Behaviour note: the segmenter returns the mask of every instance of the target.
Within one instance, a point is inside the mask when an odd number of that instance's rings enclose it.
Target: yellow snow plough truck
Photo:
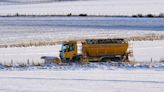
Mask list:
[[[67,41],[63,43],[61,48],[59,58],[56,57],[52,58],[51,57],[51,62],[58,63],[75,63],[86,64],[90,62],[127,62],[130,60],[128,59],[129,55],[133,52],[129,51],[128,50],[129,46],[128,42],[123,39],[87,39],[85,40],[80,42],[81,44],[81,52],[79,55],[78,50],[78,42],[76,41]],[[43,57],[41,58],[47,60],[49,58]]]

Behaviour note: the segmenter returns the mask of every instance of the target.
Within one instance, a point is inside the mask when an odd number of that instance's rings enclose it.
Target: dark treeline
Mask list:
[[[55,16],[64,16],[62,17],[67,16],[84,16],[82,17],[88,16],[88,15],[84,13],[83,15],[83,13],[78,15],[74,15],[70,13],[65,15],[49,14],[21,14],[17,13],[15,14],[11,14],[1,15],[0,13],[0,17],[42,17]],[[95,16],[94,14],[93,16]],[[91,16],[92,16],[92,15],[91,14]]]
[[[131,16],[133,17],[140,17],[140,18],[144,17],[153,18],[164,18],[164,13],[160,13],[159,15],[150,14],[144,15],[140,14],[134,15]]]
[[[63,15],[49,14],[21,14],[17,13],[15,14],[11,14],[1,15],[0,13],[0,17],[44,17],[53,16],[51,17],[55,16],[53,17],[58,16],[64,17],[71,16],[76,16],[87,17],[85,16],[94,17],[127,17],[131,18],[129,17],[138,18],[164,18],[164,13],[161,13],[157,15],[153,14],[149,14],[145,15],[141,14],[135,14],[130,16],[126,15],[89,15],[85,13],[77,14],[79,15],[74,15],[71,13],[69,13],[65,15],[63,13]]]

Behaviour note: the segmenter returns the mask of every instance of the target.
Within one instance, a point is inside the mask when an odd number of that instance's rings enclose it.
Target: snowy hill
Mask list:
[[[61,15],[65,15],[71,13],[75,15],[77,15],[81,13],[85,13],[89,15],[123,15],[142,14],[150,14],[148,13],[154,14],[158,14],[163,12],[164,8],[164,1],[162,0],[121,0],[81,0],[62,2],[53,2],[57,0],[34,0],[30,1],[24,0],[1,0],[0,13],[2,15],[6,15],[18,13],[21,14],[26,14],[41,15],[52,14]],[[4,5],[4,3],[8,4],[15,3],[17,2],[22,3],[34,3],[32,4],[24,4],[18,5],[20,4]],[[51,2],[49,3],[36,3],[38,2]],[[62,1],[60,0],[58,0],[58,1]]]
[[[33,4],[46,3],[58,2],[67,1],[78,1],[76,0],[1,0],[0,3],[0,5],[12,5],[25,4]]]

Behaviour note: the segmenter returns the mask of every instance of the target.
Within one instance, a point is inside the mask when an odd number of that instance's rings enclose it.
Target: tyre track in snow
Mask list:
[[[61,81],[59,80],[64,81],[88,81],[93,82],[91,81],[102,82],[118,82],[133,83],[153,83],[164,84],[164,81],[153,81],[147,80],[149,81],[141,80],[118,80],[120,79],[116,80],[110,80],[106,79],[108,80],[100,79],[92,79],[78,78],[73,79],[69,78],[37,78],[23,77],[0,77],[0,81],[2,79],[9,79],[24,80],[50,80],[48,81],[57,80]]]

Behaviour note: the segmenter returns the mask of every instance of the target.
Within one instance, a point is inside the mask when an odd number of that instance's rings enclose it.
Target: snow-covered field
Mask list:
[[[124,38],[133,37],[140,37],[151,36],[147,38],[149,38],[154,36],[153,40],[154,39],[159,36],[163,36],[164,39],[164,19],[158,18],[121,18],[101,17],[0,17],[0,45],[22,44],[28,44],[33,43],[33,44],[41,42],[43,43],[46,42],[55,42],[63,40],[77,39],[96,38],[116,38],[120,37]]]
[[[66,92],[64,91],[71,92],[127,92],[162,92],[164,89],[164,77],[162,76],[164,73],[164,63],[156,64],[151,64],[145,65],[125,66],[105,64],[98,64],[82,65],[84,66],[79,65],[61,66],[57,65],[39,66],[19,67],[15,67],[5,68],[0,70],[0,92]],[[62,45],[57,45],[53,46],[30,47],[6,48],[0,48],[0,60],[4,63],[11,62],[12,59],[15,66],[18,62],[21,63],[26,63],[28,58],[32,62],[33,60],[36,64],[38,62],[42,62],[40,58],[43,55],[54,56],[58,56],[60,47]],[[152,57],[152,62],[157,62],[164,54],[164,40],[160,40],[158,41],[135,41],[129,43],[133,44],[134,56],[135,57],[131,59],[141,62],[145,61],[150,62]]]
[[[77,71],[52,71],[48,70],[40,71],[0,71],[0,92],[162,92],[164,89],[164,76],[163,78],[164,71],[150,70],[127,70],[119,69],[117,70],[95,70],[83,71],[85,70]]]
[[[0,5],[18,5],[25,4],[23,5],[28,4],[34,4],[47,3],[57,2],[61,1],[59,2],[64,1],[79,1],[77,0],[1,0],[0,3]]]
[[[130,41],[130,45],[132,45],[134,56],[129,59],[140,63],[137,65],[120,65],[100,64],[78,65],[63,66],[55,65],[46,65],[36,66],[18,67],[19,64],[25,64],[29,61],[30,64],[44,63],[40,58],[42,56],[58,56],[61,46],[60,44],[52,46],[26,47],[0,48],[0,88],[0,92],[162,92],[164,89],[164,68],[164,63],[158,61],[164,60],[164,40],[157,40],[155,41]],[[155,38],[164,34],[164,20],[157,18],[153,19],[145,18],[130,18],[132,19],[124,18],[85,17],[87,18],[79,17],[38,17],[40,18],[32,17],[15,17],[11,18],[7,17],[0,17],[0,45],[6,45],[22,43],[30,43],[35,42],[56,41],[74,39],[97,38],[108,38],[121,37],[125,38],[130,37],[139,37],[150,36]],[[73,1],[65,0],[62,2],[56,2],[62,0],[0,0],[0,15],[15,15],[16,13],[28,15],[65,15],[70,13],[77,15],[84,13],[91,15],[118,15],[147,14],[149,13],[154,14],[158,14],[164,12],[164,0],[92,0],[77,0]],[[14,67],[4,68],[1,64],[6,65],[13,63]],[[144,63],[148,61],[148,65]]]
[[[65,40],[93,38],[120,38],[139,37],[137,38],[144,37],[154,37],[151,39],[155,39],[159,37],[160,35],[164,37],[164,19],[158,18],[122,18],[100,17],[9,17],[11,18],[5,17],[0,17],[1,22],[0,23],[0,45],[4,45],[8,46],[16,44],[25,44],[25,45],[33,43],[45,42],[49,42]],[[57,56],[59,55],[60,45],[57,45],[53,46],[47,46],[33,47],[9,48],[11,47],[5,48],[0,48],[0,61],[1,63],[22,62],[27,63],[27,61],[34,62],[42,62],[40,59],[41,56],[46,56],[48,55],[53,56]],[[159,38],[161,40],[155,41],[135,41],[131,43],[134,51],[134,57],[130,59],[135,61],[146,62],[157,62],[164,58],[163,54],[164,46],[164,41]]]
[[[27,4],[31,1],[32,3],[32,0],[28,1],[22,0],[6,0],[8,1],[2,0],[0,3],[1,3],[0,10],[0,14],[3,15],[15,15],[16,13],[30,15],[48,15],[52,14],[61,15],[66,15],[70,13],[75,14],[73,15],[78,15],[82,13],[85,13],[89,15],[123,15],[142,14],[147,14],[151,13],[152,14],[156,14],[163,13],[164,7],[163,8],[164,2],[163,0],[122,0],[80,0],[76,1],[58,2],[53,2],[53,0],[50,0],[52,1],[48,3],[47,1],[51,1],[49,0],[41,0],[41,2],[45,1],[46,3],[40,3],[34,4],[39,1],[37,0],[33,0],[33,4]],[[17,3],[13,4],[15,2],[14,1]],[[23,2],[23,4],[20,3]],[[10,5],[11,3],[12,5]]]
[[[156,41],[138,41],[132,42],[133,51],[134,53],[134,58],[133,56],[134,61],[147,62],[152,62],[150,61],[155,62],[157,62],[163,60],[164,60],[164,40],[160,40]]]

